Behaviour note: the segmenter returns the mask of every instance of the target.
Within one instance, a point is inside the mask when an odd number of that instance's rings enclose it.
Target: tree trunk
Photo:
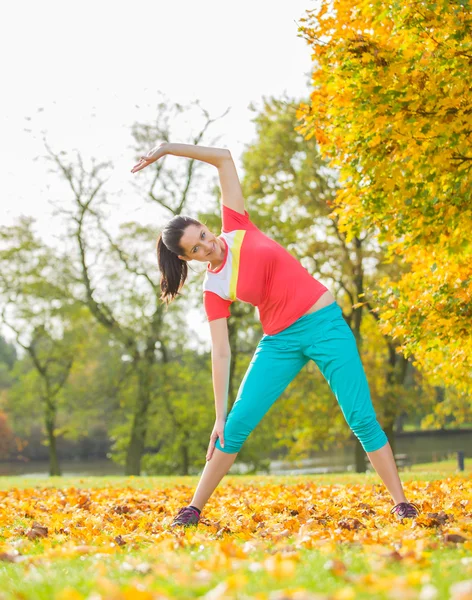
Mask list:
[[[182,470],[181,475],[189,475],[189,466],[190,464],[189,451],[188,447],[184,444],[181,448],[182,452]]]
[[[362,473],[366,472],[366,453],[360,442],[356,436],[355,438],[355,463],[356,473]]]
[[[398,405],[396,397],[395,386],[404,385],[407,376],[408,362],[403,356],[398,354],[395,347],[392,343],[388,342],[389,358],[387,368],[387,374],[386,378],[387,384],[387,391],[383,399],[384,403],[384,409],[383,428],[391,447],[393,455],[395,455],[395,425],[398,415]],[[388,389],[391,385],[392,389]]]
[[[57,453],[56,438],[54,433],[56,413],[53,402],[48,399],[46,402],[47,405],[45,422],[49,447],[49,472],[50,476],[61,476],[60,468]]]
[[[388,440],[388,441],[391,447],[393,455],[395,455],[395,444],[394,425],[394,421],[392,421],[385,426],[384,427],[384,431],[387,436]]]
[[[127,451],[125,470],[125,475],[132,475],[139,476],[141,473],[141,461],[144,451],[147,428],[147,415],[150,402],[150,378],[151,364],[146,360],[138,357],[138,394],[132,426],[130,442]]]

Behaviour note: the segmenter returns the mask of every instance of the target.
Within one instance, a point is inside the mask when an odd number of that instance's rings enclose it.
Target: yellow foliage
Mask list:
[[[374,596],[390,589],[400,589],[402,597],[417,596],[418,587],[430,580],[430,551],[450,547],[463,548],[465,552],[472,550],[472,524],[470,518],[472,499],[472,479],[456,475],[437,481],[409,481],[404,486],[408,499],[418,505],[421,511],[418,519],[399,522],[391,514],[392,500],[381,484],[328,485],[300,478],[297,483],[278,484],[229,478],[216,492],[205,508],[199,526],[185,529],[170,529],[170,523],[180,507],[188,503],[193,489],[183,484],[171,488],[141,489],[108,487],[84,489],[49,487],[0,491],[0,504],[3,540],[0,544],[0,560],[17,563],[15,569],[31,572],[33,564],[47,571],[55,560],[88,555],[97,558],[90,573],[96,595],[109,600],[161,600],[172,596],[157,586],[164,580],[183,587],[190,597],[222,598],[249,597],[246,590],[252,574],[257,573],[280,585],[280,593],[258,592],[253,598],[306,600],[319,597],[302,588],[288,586],[306,568],[303,557],[310,548],[326,556],[324,569],[342,585],[330,598],[356,598],[368,588]],[[350,562],[344,562],[337,553],[348,545],[367,559],[373,568],[368,574],[356,574]],[[113,561],[121,570],[137,577],[124,582],[113,581],[107,570]],[[83,596],[69,585],[54,596],[54,600],[83,600]],[[26,534],[34,528],[47,532],[46,537],[32,538]],[[386,568],[400,563],[406,574],[396,575]],[[200,595],[202,585],[208,585],[207,596]],[[145,555],[145,562],[137,554],[139,550]]]
[[[365,228],[379,234],[379,240],[390,244],[389,262],[401,259],[408,268],[400,281],[385,280],[381,286],[369,292],[374,296],[385,334],[402,338],[405,355],[414,355],[418,367],[438,384],[454,386],[464,393],[472,391],[472,236],[472,153],[472,88],[465,83],[472,78],[472,14],[465,3],[448,0],[440,0],[432,5],[421,3],[395,3],[387,5],[379,0],[321,0],[319,8],[309,11],[301,29],[312,48],[314,64],[312,102],[299,110],[300,126],[296,129],[308,137],[315,135],[322,153],[339,171],[342,185],[334,205],[341,231],[346,233],[348,241]],[[397,305],[392,307],[390,300],[393,292]]]

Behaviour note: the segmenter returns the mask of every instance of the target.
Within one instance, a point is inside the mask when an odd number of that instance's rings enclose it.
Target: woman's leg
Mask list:
[[[190,505],[202,510],[204,506],[222,479],[227,473],[236,459],[237,453],[233,453],[229,454],[221,451],[215,448],[211,459],[207,461],[199,482]]]
[[[395,504],[407,501],[404,492],[390,444],[388,442],[381,448],[372,452],[367,452],[370,461],[377,473],[381,478],[387,488],[393,499]]]
[[[368,384],[358,351],[354,335],[343,318],[341,308],[337,304],[332,306],[326,314],[327,318],[323,323],[318,323],[318,332],[315,338],[315,343],[308,344],[304,351],[306,355],[313,359],[328,382],[336,397],[347,422],[366,452],[372,465],[384,483],[396,504],[406,500],[392,451],[386,435],[378,422],[371,398]]]
[[[201,510],[233,463],[240,449],[247,438],[280,395],[308,361],[301,351],[299,345],[291,346],[284,340],[280,340],[277,336],[264,336],[259,343],[239,389],[236,400],[228,415],[225,425],[225,446],[223,450],[218,439],[212,458],[206,464],[192,500],[191,505]]]

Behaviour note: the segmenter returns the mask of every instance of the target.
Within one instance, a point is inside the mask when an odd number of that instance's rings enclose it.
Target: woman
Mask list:
[[[212,370],[216,417],[206,456],[207,462],[190,505],[180,509],[171,526],[198,524],[202,509],[221,480],[231,467],[244,441],[276,400],[310,358],[316,363],[332,389],[351,429],[360,441],[373,466],[392,496],[395,505],[391,511],[400,519],[417,517],[417,507],[406,499],[387,437],[377,421],[367,382],[354,337],[343,317],[341,309],[328,289],[309,274],[297,260],[278,244],[266,236],[252,223],[246,209],[239,180],[230,152],[225,149],[170,143],[165,143],[153,149],[132,168],[133,174],[168,154],[202,161],[217,167],[222,194],[222,234],[217,236],[201,223],[188,217],[176,216],[168,222],[158,239],[157,253],[161,279],[161,298],[166,302],[173,301],[187,278],[187,262],[194,260],[208,263],[203,289],[204,305],[210,327],[212,347]],[[264,333],[240,387],[236,401],[227,416],[227,398],[230,358],[227,319],[230,315],[229,305],[237,299],[257,306]]]

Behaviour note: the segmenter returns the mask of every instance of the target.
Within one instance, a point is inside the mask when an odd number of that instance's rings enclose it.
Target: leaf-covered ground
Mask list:
[[[204,598],[208,600],[227,598],[287,599],[416,598],[427,600],[445,598],[472,599],[472,483],[469,473],[421,477],[415,473],[403,478],[407,498],[420,506],[422,514],[414,521],[399,522],[389,513],[394,503],[376,476],[320,476],[280,478],[228,477],[209,500],[198,528],[172,530],[169,526],[178,509],[190,501],[195,478],[122,478],[115,481],[103,478],[67,480],[55,479],[28,487],[27,480],[19,478],[5,480],[0,491],[0,599],[117,600],[176,598]]]

